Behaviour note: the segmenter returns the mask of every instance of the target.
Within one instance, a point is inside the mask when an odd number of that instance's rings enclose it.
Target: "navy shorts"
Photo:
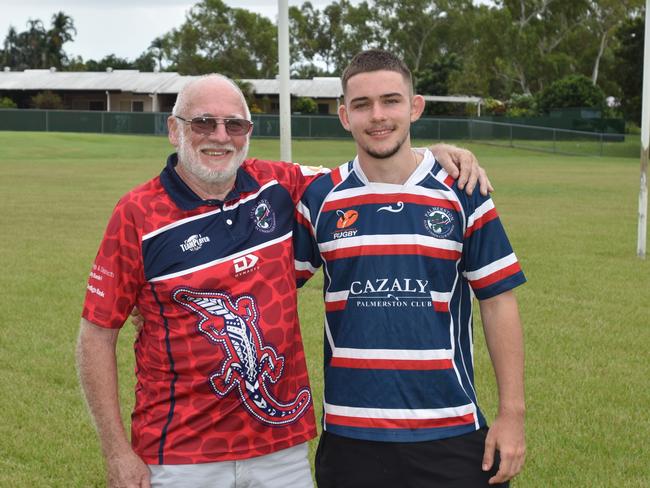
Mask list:
[[[484,444],[488,429],[484,428],[466,435],[432,441],[406,443],[402,442],[381,442],[362,440],[344,437],[326,432],[322,433],[316,454],[315,467],[318,488],[472,488],[476,487],[507,488],[509,484],[488,485],[489,478],[495,475],[498,470],[499,459],[497,454],[493,468],[487,472],[482,471],[482,462],[484,451]]]

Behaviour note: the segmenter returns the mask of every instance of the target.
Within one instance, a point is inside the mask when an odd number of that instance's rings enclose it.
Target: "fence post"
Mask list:
[[[45,131],[48,132],[49,132],[49,110],[45,110]]]
[[[440,141],[441,141],[441,121],[442,120],[438,119],[438,135],[437,140]]]
[[[600,156],[602,157],[604,153],[604,134],[602,133],[600,133]]]
[[[513,125],[511,124],[509,125],[510,133],[510,147],[514,147],[513,136]]]
[[[553,129],[553,152],[555,153],[557,152],[556,145],[556,131],[557,130]]]

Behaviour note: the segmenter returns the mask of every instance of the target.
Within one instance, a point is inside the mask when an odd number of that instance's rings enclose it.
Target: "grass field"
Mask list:
[[[648,353],[650,342],[650,263],[635,258],[639,176],[638,159],[571,157],[471,144],[495,185],[494,199],[530,282],[517,291],[526,334],[527,418],[528,461],[524,472],[512,486],[519,487],[650,487],[650,477]],[[80,394],[74,364],[74,348],[87,275],[107,220],[117,199],[128,189],[158,173],[170,148],[165,138],[150,137],[0,132],[0,305],[0,487],[88,487],[104,485],[103,465],[96,438]],[[315,398],[319,403],[322,389],[321,361],[322,311],[318,279],[301,293],[301,317]],[[300,141],[293,145],[295,161],[333,165],[354,155],[352,142]],[[477,394],[488,417],[493,419],[496,403],[493,375],[480,330],[476,327]],[[119,340],[119,359],[125,422],[133,400],[132,328],[126,326]],[[253,140],[251,155],[276,159],[280,152],[277,140]]]

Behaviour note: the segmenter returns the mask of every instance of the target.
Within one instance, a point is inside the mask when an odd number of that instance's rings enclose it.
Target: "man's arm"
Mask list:
[[[118,383],[116,353],[116,346],[119,329],[109,329],[98,326],[82,318],[77,346],[77,366],[82,387],[99,436],[101,446],[107,465],[109,487],[125,487],[150,488],[149,470],[145,463],[134,453],[126,436],[120,413],[118,393]]]
[[[525,460],[525,443],[524,424],[525,410],[524,387],[524,352],[523,333],[516,299],[513,291],[508,291],[491,298],[480,301],[480,307],[487,345],[495,372],[499,398],[499,406],[497,416],[488,433],[483,461],[483,470],[488,471],[494,462],[495,449],[499,450],[501,459],[498,473],[489,480],[490,484],[501,483],[510,479],[520,472]]]
[[[473,193],[475,186],[478,181],[481,194],[485,196],[494,191],[485,171],[479,164],[473,153],[468,150],[453,145],[440,143],[430,146],[429,149],[445,170],[449,175],[458,180],[458,188],[465,191],[469,196]]]

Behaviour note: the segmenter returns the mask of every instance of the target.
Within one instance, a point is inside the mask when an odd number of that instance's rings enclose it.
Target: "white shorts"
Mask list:
[[[313,488],[313,484],[308,456],[308,445],[307,442],[266,455],[242,460],[195,464],[173,465],[148,465],[151,472],[151,488],[171,487],[181,488]]]

